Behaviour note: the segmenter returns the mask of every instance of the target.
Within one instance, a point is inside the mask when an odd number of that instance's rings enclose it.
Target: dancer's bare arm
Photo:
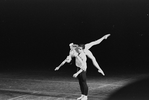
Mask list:
[[[106,75],[104,73],[97,62],[96,59],[91,52],[92,51],[86,50],[85,51],[86,55],[91,59],[94,65],[98,70],[98,73],[99,71],[102,75]]]
[[[84,70],[81,69],[72,76],[75,78]]]
[[[111,34],[106,34],[108,35],[105,35],[101,38],[99,39],[86,44],[85,45],[85,49],[90,49],[91,47],[100,43],[105,39],[107,39],[110,35]]]
[[[67,57],[59,66],[55,68],[55,71],[59,70],[61,66],[65,64],[66,62],[69,63],[72,59],[70,55],[68,56]]]
[[[66,58],[59,66],[55,68],[55,71],[59,70],[61,66],[65,64],[66,62],[69,63],[71,62],[73,55],[74,54],[72,50],[70,50],[69,54]]]

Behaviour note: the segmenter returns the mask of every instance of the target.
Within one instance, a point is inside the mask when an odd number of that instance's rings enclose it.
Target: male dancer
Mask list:
[[[59,66],[55,68],[55,72],[57,69],[58,71],[60,67],[67,62],[68,64],[71,60],[73,56],[74,57],[76,58],[76,66],[78,67],[78,71],[72,76],[76,78],[78,78],[81,91],[82,95],[76,100],[87,100],[88,91],[88,87],[86,82],[86,78],[87,62],[86,64],[87,57],[85,56],[88,56],[92,61],[94,65],[98,70],[98,72],[102,74],[102,75],[106,75],[104,73],[98,64],[95,58],[89,49],[93,46],[98,44],[102,42],[103,40],[108,38],[111,35],[109,34],[106,35],[99,39],[95,41],[88,43],[84,45],[79,46],[79,45],[71,43],[69,46],[70,46],[70,49],[69,56],[67,56],[67,57]]]

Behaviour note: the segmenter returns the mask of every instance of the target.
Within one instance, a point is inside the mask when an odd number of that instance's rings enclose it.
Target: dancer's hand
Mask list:
[[[59,70],[60,67],[59,66],[55,68],[55,71]]]
[[[76,73],[72,76],[75,78],[79,75]]]
[[[104,76],[105,76],[104,72],[102,70],[98,70],[98,72],[102,74]]]
[[[104,36],[104,39],[106,39],[111,35],[109,34],[108,34]]]

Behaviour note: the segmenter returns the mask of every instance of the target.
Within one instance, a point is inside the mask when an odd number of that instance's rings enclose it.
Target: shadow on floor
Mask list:
[[[127,86],[124,87],[118,90],[111,95],[109,97],[107,100],[149,100],[149,77],[145,77],[147,78],[144,78],[140,80],[127,85]]]

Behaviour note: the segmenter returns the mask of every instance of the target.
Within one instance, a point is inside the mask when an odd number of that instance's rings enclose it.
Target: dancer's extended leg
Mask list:
[[[85,49],[90,49],[91,47],[100,43],[105,39],[108,39],[106,38],[110,36],[110,34],[108,34],[99,39],[86,44],[85,45]]]

